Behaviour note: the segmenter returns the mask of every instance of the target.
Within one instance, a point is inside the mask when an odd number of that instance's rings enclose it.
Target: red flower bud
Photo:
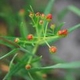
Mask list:
[[[57,50],[58,49],[54,46],[51,46],[49,49],[51,53],[55,53]]]
[[[58,31],[58,35],[63,35],[63,33],[60,29],[60,31]]]
[[[33,39],[33,35],[31,34],[30,33],[27,37],[28,40],[32,40]]]
[[[66,35],[68,34],[68,30],[64,29],[66,30],[62,30],[63,34]]]
[[[51,20],[52,18],[52,14],[48,14],[46,17],[47,20]]]

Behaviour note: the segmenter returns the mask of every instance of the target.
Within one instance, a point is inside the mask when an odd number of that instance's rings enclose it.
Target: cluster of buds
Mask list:
[[[39,12],[38,12],[34,14],[33,12],[30,12],[29,17],[33,18],[35,14],[35,17],[39,17],[43,20],[44,19],[50,21],[52,20],[52,14],[48,14],[46,15],[42,13],[42,14]]]
[[[65,29],[63,30],[58,31],[57,35],[58,34],[60,36],[66,36],[68,34],[68,30]]]

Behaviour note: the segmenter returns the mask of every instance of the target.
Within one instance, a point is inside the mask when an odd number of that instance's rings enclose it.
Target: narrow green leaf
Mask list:
[[[44,14],[46,14],[50,13],[51,10],[54,2],[56,0],[50,0],[44,12]]]
[[[24,19],[21,19],[20,28],[21,37],[27,38],[26,37],[26,36],[28,33],[28,29],[26,23]]]
[[[13,62],[18,53],[16,54],[15,54],[10,62],[9,69],[10,72],[10,70],[13,64]],[[5,80],[9,73],[9,72],[8,72],[4,78],[3,80]]]
[[[13,50],[4,55],[5,56],[0,57],[0,60],[11,55],[12,54],[16,53],[18,50],[19,49],[13,49]]]
[[[68,29],[68,31],[69,33],[80,27],[80,24],[78,24]]]
[[[41,60],[42,56],[38,56],[40,57],[36,57],[36,58],[32,60],[32,63],[36,62]]]
[[[67,8],[66,8],[62,10],[58,13],[57,17],[59,21],[61,21],[69,11],[68,10]]]
[[[69,6],[68,9],[70,10],[79,16],[80,16],[80,9],[79,9],[76,7],[72,5],[73,6]]]
[[[30,70],[32,70],[36,71],[45,70],[58,69],[56,68],[65,69],[71,69],[80,68],[80,61],[78,61],[76,62],[64,63],[59,63],[55,65],[51,66],[43,67],[37,67]]]

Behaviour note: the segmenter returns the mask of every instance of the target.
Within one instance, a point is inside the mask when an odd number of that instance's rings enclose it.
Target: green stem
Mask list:
[[[37,36],[38,34],[38,27],[37,29],[38,24],[36,24],[33,18],[31,18],[34,26],[35,26],[36,32]]]
[[[46,40],[45,41],[45,42],[48,46],[50,49],[50,46]]]
[[[46,37],[47,29],[49,21],[48,23],[47,21],[45,29],[43,30],[45,30],[44,33],[44,37]]]
[[[28,74],[31,80],[34,80],[29,71]]]
[[[38,46],[38,44],[36,44],[32,52],[33,55],[36,53]],[[33,57],[34,56],[30,56],[28,63],[29,65],[31,62]]]

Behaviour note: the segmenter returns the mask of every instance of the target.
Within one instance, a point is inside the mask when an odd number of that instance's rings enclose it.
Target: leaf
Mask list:
[[[58,69],[56,68],[65,69],[71,69],[80,68],[80,61],[75,62],[65,63],[59,63],[55,65],[44,67],[37,67],[30,70],[38,71],[45,70]]]
[[[14,42],[12,42],[9,38],[9,40],[1,36],[0,37],[0,44],[3,44],[9,47],[14,48],[14,47],[19,48],[20,46]]]
[[[14,74],[15,74],[24,67],[25,69],[25,66],[29,58],[27,54],[25,54],[23,58],[16,64],[12,67],[8,74],[7,76],[6,74],[5,80],[12,76]],[[26,71],[27,71],[27,70],[26,69]]]
[[[19,30],[20,28],[20,31],[21,37],[26,38],[27,33],[28,35],[28,30],[26,22],[27,21],[23,20],[25,19],[20,17],[21,20]]]
[[[19,49],[14,49],[12,50],[6,54],[4,56],[0,57],[0,60],[11,55],[12,54],[16,53],[18,50]]]
[[[44,12],[44,14],[46,14],[50,13],[52,7],[55,0],[50,0]]]
[[[80,9],[79,9],[76,7],[72,5],[73,6],[69,6],[68,9],[70,10],[79,16],[80,16]]]
[[[58,20],[61,21],[65,16],[68,12],[68,9],[66,7],[65,9],[61,10],[57,16]]]
[[[36,62],[41,60],[42,56],[38,56],[40,57],[36,57],[36,58],[32,60],[32,63]]]
[[[13,62],[18,53],[17,54],[16,53],[10,62],[9,66],[9,70],[10,72],[11,67],[13,66]],[[4,78],[3,80],[5,80],[7,76],[9,73],[9,72],[8,72]]]
[[[80,27],[80,24],[78,24],[68,29],[68,31],[69,33]]]

